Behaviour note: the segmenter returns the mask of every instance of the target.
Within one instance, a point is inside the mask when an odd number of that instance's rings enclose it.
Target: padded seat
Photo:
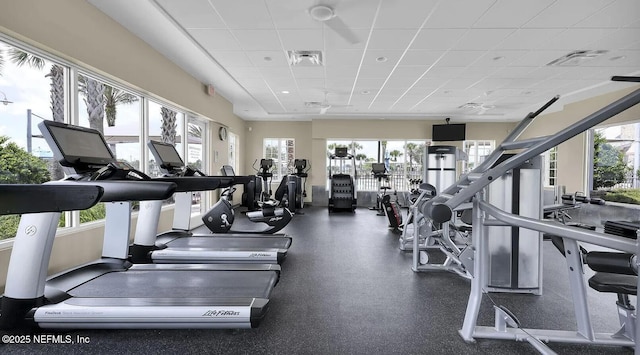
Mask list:
[[[604,292],[620,294],[637,295],[637,276],[633,275],[626,275],[598,272],[588,280],[590,287],[600,292]]]

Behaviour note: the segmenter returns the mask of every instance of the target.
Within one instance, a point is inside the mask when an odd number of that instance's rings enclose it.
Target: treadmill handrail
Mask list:
[[[110,180],[76,181],[66,180],[48,182],[47,184],[61,186],[94,185],[99,186],[105,190],[100,202],[131,201],[162,200],[169,198],[174,194],[176,187],[175,183],[155,181],[133,180],[128,181]]]
[[[49,212],[57,212],[88,209],[100,201],[104,193],[104,189],[96,184],[84,185],[55,186],[47,184],[0,184],[0,215]]]

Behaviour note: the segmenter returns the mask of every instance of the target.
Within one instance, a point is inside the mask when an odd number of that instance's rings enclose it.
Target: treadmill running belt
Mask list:
[[[81,285],[67,292],[74,297],[156,298],[187,298],[191,297],[228,298],[252,297],[268,299],[277,279],[277,272],[265,271],[162,271],[158,270],[150,271],[133,271],[109,273]]]
[[[194,236],[192,237],[179,238],[167,243],[167,246],[171,248],[227,248],[250,249],[288,249],[291,243],[291,239],[287,238],[267,237],[269,238],[255,237],[228,238],[226,237],[204,237]]]

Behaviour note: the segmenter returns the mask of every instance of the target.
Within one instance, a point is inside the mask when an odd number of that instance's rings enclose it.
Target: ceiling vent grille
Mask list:
[[[290,66],[323,66],[323,55],[321,51],[317,50],[293,50],[291,51],[287,51],[288,62]]]
[[[547,66],[579,66],[585,62],[591,60],[604,54],[608,52],[607,50],[578,50],[570,53],[566,55],[552,61],[547,64]]]

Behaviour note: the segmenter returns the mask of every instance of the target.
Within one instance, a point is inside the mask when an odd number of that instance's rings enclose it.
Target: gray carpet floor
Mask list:
[[[88,344],[58,344],[0,345],[0,352],[5,354],[64,353],[131,353],[292,354],[532,354],[537,352],[528,344],[497,340],[480,340],[467,344],[457,333],[462,325],[470,286],[470,282],[454,274],[441,272],[415,273],[411,271],[411,253],[398,250],[397,237],[386,228],[386,217],[377,216],[373,211],[359,209],[354,213],[328,213],[326,208],[312,207],[304,210],[304,215],[297,215],[283,231],[293,236],[293,244],[283,265],[281,279],[272,294],[268,314],[258,328],[243,330],[83,330],[67,332],[74,339],[79,335],[89,340]],[[511,310],[526,328],[541,327],[572,330],[576,327],[563,257],[549,242],[544,242],[544,283],[542,296],[503,294],[492,294],[493,300]],[[614,295],[604,295],[588,290],[594,326],[597,331],[615,332],[618,326]],[[633,353],[630,348],[552,344],[554,351],[563,354],[616,354]],[[493,325],[493,312],[491,303],[485,296],[479,321],[483,325]],[[240,229],[247,222],[238,217]]]

